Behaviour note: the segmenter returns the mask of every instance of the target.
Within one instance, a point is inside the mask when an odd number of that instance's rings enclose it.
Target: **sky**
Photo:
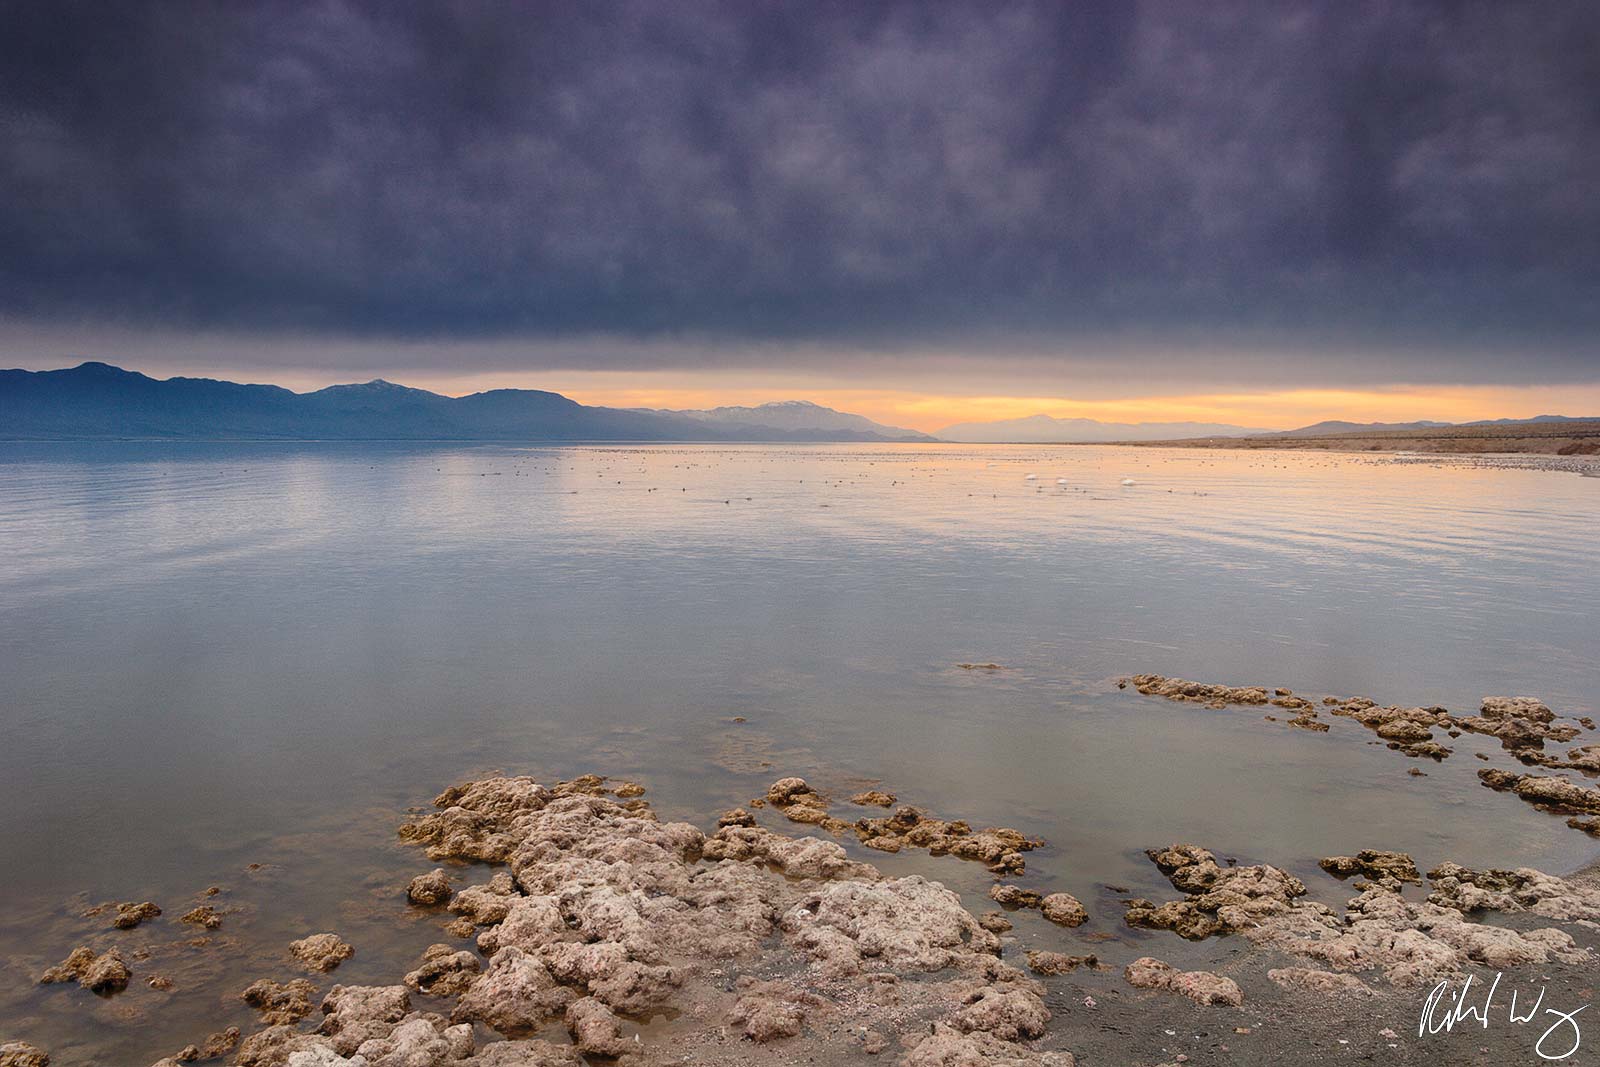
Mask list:
[[[0,2],[0,365],[43,369],[95,358],[159,375],[192,374],[311,387],[379,376],[454,394],[503,385],[555,389],[585,402],[684,408],[802,397],[917,429],[1039,412],[1122,421],[1199,419],[1278,429],[1330,417],[1385,421],[1600,413],[1600,13],[1593,3],[1260,2],[606,2]]]

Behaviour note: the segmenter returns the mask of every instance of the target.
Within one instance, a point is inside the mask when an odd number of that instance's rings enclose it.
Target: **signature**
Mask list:
[[[1507,1024],[1546,1026],[1534,1047],[1535,1053],[1544,1060],[1560,1060],[1574,1055],[1582,1044],[1582,1036],[1577,1017],[1588,1005],[1568,1011],[1545,1005],[1546,988],[1541,985],[1532,998],[1512,987],[1508,999],[1501,993],[1502,973],[1497,971],[1492,982],[1479,994],[1474,991],[1475,976],[1469,975],[1458,985],[1451,980],[1441,981],[1430,990],[1424,1002],[1417,1031],[1419,1037],[1433,1036],[1474,1025],[1487,1029],[1500,1012]]]

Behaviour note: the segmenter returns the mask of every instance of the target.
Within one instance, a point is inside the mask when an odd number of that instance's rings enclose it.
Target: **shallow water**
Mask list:
[[[225,1024],[251,1025],[235,994],[257,976],[290,977],[282,945],[309,932],[339,930],[359,951],[325,982],[394,981],[439,934],[437,918],[408,914],[394,888],[431,864],[393,840],[404,811],[454,781],[495,768],[553,779],[590,770],[643,781],[661,813],[700,822],[793,772],[842,794],[874,781],[941,816],[1017,827],[1048,838],[1023,881],[1079,895],[1095,919],[1077,932],[1019,926],[1024,942],[1068,949],[1097,937],[1153,938],[1167,957],[1236,951],[1122,930],[1114,884],[1163,900],[1175,896],[1141,852],[1179,839],[1295,870],[1326,900],[1347,896],[1314,860],[1368,846],[1411,850],[1422,863],[1581,866],[1600,844],[1475,780],[1478,750],[1513,768],[1495,744],[1468,736],[1423,778],[1347,719],[1318,735],[1263,721],[1260,709],[1214,712],[1116,690],[1115,677],[1142,671],[1471,710],[1485,693],[1537,694],[1563,714],[1600,714],[1600,481],[1565,474],[1469,468],[1390,457],[1063,447],[878,446],[420,447],[0,444],[0,773],[9,803],[0,834],[7,906],[0,915],[0,1036],[50,1047],[56,1064],[148,1063]],[[32,979],[82,941],[151,947],[129,992],[109,1000]],[[847,845],[882,867],[944,879],[981,908],[990,878],[978,865],[923,854],[879,855]],[[112,936],[78,911],[107,899],[158,901],[167,915],[141,930]],[[212,883],[231,913],[212,946],[173,947],[199,932],[174,921]],[[138,984],[152,970],[176,979],[170,994]]]

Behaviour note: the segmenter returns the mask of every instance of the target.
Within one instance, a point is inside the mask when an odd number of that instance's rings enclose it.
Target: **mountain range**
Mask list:
[[[859,415],[839,411],[807,401],[789,400],[762,404],[758,406],[724,406],[711,409],[689,410],[635,409],[649,413],[689,418],[714,426],[742,426],[757,425],[796,431],[830,431],[876,435],[890,440],[913,441],[933,441],[937,438],[913,430],[881,424]]]
[[[863,418],[804,403],[686,413],[631,410],[586,406],[554,392],[502,388],[455,398],[380,380],[299,393],[277,386],[180,377],[162,380],[100,362],[87,362],[73,368],[48,371],[0,370],[0,438],[19,439],[431,440],[804,441],[862,441],[932,440],[923,434],[876,425]]]
[[[423,440],[498,441],[678,441],[1056,443],[1146,442],[1219,438],[1304,438],[1378,431],[1412,431],[1451,427],[1506,427],[1574,421],[1555,415],[1454,424],[1439,422],[1383,423],[1323,422],[1291,431],[1270,431],[1225,424],[1182,422],[1116,423],[1035,415],[1025,418],[951,425],[931,436],[801,400],[697,410],[626,409],[586,406],[552,391],[501,388],[456,398],[378,380],[299,393],[277,386],[183,377],[162,380],[100,362],[87,362],[72,368],[48,371],[0,370],[0,439]]]
[[[935,436],[943,440],[967,443],[1079,443],[1163,440],[1200,437],[1241,436],[1264,433],[1268,431],[1224,424],[1185,422],[1119,423],[1083,418],[1065,419],[1039,414],[1028,417],[988,422],[959,423],[939,430]]]

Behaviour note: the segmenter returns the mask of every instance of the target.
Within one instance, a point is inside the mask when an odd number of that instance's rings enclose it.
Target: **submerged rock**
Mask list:
[[[120,903],[116,905],[116,913],[112,921],[112,926],[117,929],[131,929],[162,914],[162,909],[153,903],[146,901],[137,903]]]
[[[131,973],[118,949],[112,949],[98,954],[88,947],[80,946],[72,951],[66,960],[45,972],[39,979],[40,984],[48,984],[75,981],[82,987],[98,994],[107,995],[125,990],[131,978]]]
[[[178,918],[180,922],[200,926],[205,929],[210,930],[220,927],[222,923],[222,917],[212,905],[199,905]]]
[[[265,978],[253,983],[240,994],[240,999],[262,1013],[262,1021],[268,1025],[293,1024],[310,1014],[312,1010],[311,998],[316,994],[316,987],[306,979],[294,979],[284,985]]]
[[[1341,856],[1320,859],[1318,865],[1325,871],[1341,878],[1360,875],[1380,881],[1389,880],[1421,884],[1422,878],[1412,858],[1407,853],[1381,850],[1363,849],[1355,857]]]
[[[1141,674],[1124,680],[1120,684],[1131,683],[1140,694],[1162,696],[1172,700],[1209,703],[1259,705],[1267,704],[1270,698],[1266,686],[1235,687],[1198,682],[1177,678],[1169,678],[1153,674]]]
[[[1529,774],[1520,775],[1495,768],[1484,768],[1477,773],[1484,785],[1497,790],[1510,790],[1526,801],[1544,810],[1559,814],[1578,815],[1600,813],[1600,789],[1586,787],[1573,783],[1567,776],[1541,776]]]
[[[1005,906],[1021,908],[1039,908],[1044,898],[1039,892],[1013,885],[998,883],[990,887],[988,894],[991,899]]]
[[[1070,927],[1076,927],[1088,921],[1088,913],[1079,900],[1071,895],[1063,892],[1046,895],[1039,904],[1046,919],[1057,924]]]
[[[1053,976],[1069,973],[1081,967],[1096,968],[1099,962],[1096,955],[1075,956],[1053,951],[1030,950],[1025,954],[1029,969],[1039,974]]]
[[[801,777],[787,777],[775,781],[767,790],[765,798],[768,803],[780,807],[797,801],[798,797],[814,795],[810,785]]]
[[[290,943],[290,954],[312,972],[327,973],[354,954],[354,948],[333,933],[319,933]]]
[[[447,872],[441,868],[436,868],[432,871],[413,878],[407,886],[406,894],[409,902],[424,906],[435,906],[448,903],[453,893]]]
[[[1186,900],[1159,905],[1140,899],[1126,901],[1125,922],[1130,926],[1171,930],[1188,939],[1199,940],[1216,934],[1242,930],[1255,926],[1266,917],[1290,911],[1295,899],[1306,894],[1306,888],[1300,880],[1271,865],[1221,867],[1211,852],[1190,844],[1177,844],[1161,849],[1147,850],[1147,855],[1177,888],[1189,894]]]

